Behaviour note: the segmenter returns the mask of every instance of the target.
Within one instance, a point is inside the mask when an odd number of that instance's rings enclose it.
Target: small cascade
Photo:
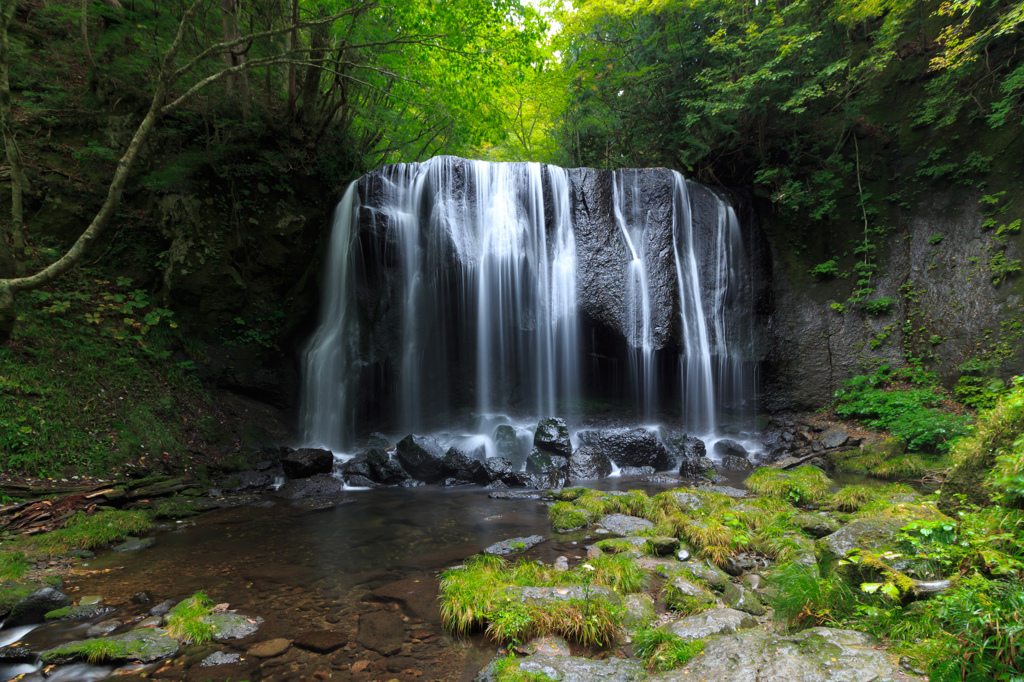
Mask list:
[[[712,373],[711,348],[702,299],[702,291],[694,246],[692,210],[686,181],[680,173],[674,173],[673,200],[673,225],[672,230],[676,272],[679,289],[679,302],[683,348],[680,364],[683,410],[687,427],[698,433],[714,433],[716,429],[715,398],[715,388]]]
[[[622,410],[628,404],[647,425],[660,421],[701,435],[753,421],[760,321],[755,311],[760,267],[749,262],[753,233],[723,196],[665,169],[598,171],[525,163],[499,164],[440,156],[427,162],[389,165],[351,184],[336,209],[327,255],[320,323],[303,354],[302,422],[305,444],[345,453],[357,433],[380,429],[402,434],[454,428],[472,450],[492,455],[500,449],[496,429],[552,415],[573,420],[590,400]]]
[[[625,170],[612,173],[613,190],[612,195],[614,217],[629,253],[625,276],[627,285],[624,312],[624,325],[627,332],[627,341],[632,351],[630,355],[630,372],[636,404],[640,409],[646,422],[650,422],[655,408],[656,380],[654,361],[654,344],[647,270],[644,258],[644,239],[647,226],[647,211],[643,204],[639,181],[640,173],[635,170]]]

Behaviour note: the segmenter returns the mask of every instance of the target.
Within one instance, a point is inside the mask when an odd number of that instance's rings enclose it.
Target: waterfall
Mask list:
[[[624,310],[627,341],[632,350],[629,357],[635,404],[639,406],[646,421],[650,421],[655,408],[656,382],[654,363],[654,347],[650,297],[643,241],[647,227],[647,212],[643,203],[639,181],[639,171],[616,171],[612,175],[613,189],[612,196],[614,217],[629,253],[626,265],[626,298]]]
[[[699,433],[714,433],[716,424],[714,380],[712,374],[711,349],[694,246],[692,213],[686,181],[680,173],[674,173],[673,200],[673,222],[672,231],[676,273],[679,289],[679,302],[683,347],[683,353],[680,363],[683,409],[687,427]]]
[[[760,323],[754,309],[759,271],[748,262],[751,235],[725,197],[663,169],[614,171],[569,170],[535,163],[493,163],[441,156],[425,162],[385,166],[350,185],[336,209],[326,258],[320,324],[303,352],[302,426],[305,443],[343,453],[358,432],[381,428],[402,434],[458,425],[489,439],[496,424],[554,416],[574,419],[589,399],[627,400],[647,424],[671,414],[689,433],[712,434],[723,424],[719,413],[752,417]],[[619,361],[628,369],[624,384],[595,377],[593,366],[615,369]]]

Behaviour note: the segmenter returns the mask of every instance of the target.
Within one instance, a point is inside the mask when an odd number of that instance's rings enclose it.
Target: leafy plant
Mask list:
[[[808,270],[808,273],[820,279],[825,279],[838,277],[840,274],[838,264],[834,258],[819,264]]]
[[[865,302],[862,305],[864,309],[869,315],[876,316],[880,316],[889,314],[893,306],[896,303],[896,299],[889,297],[884,297]]]

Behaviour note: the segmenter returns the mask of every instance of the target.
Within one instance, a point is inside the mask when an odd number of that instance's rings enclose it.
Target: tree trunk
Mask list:
[[[302,95],[302,103],[299,120],[304,127],[311,130],[316,126],[316,114],[321,78],[321,71],[319,61],[325,56],[328,43],[329,27],[325,24],[317,24],[310,28],[310,63],[307,67],[303,80]],[[322,5],[317,4],[314,10],[318,18],[322,18],[330,14]]]
[[[250,111],[250,92],[246,70],[242,69],[232,73],[225,79],[225,91],[229,98],[236,97],[240,106],[243,119],[248,118]],[[222,23],[223,39],[226,44],[237,40],[240,36],[238,24],[238,0],[220,0]],[[240,66],[245,64],[245,56],[238,51],[243,48],[229,48],[224,54],[224,60],[228,68]]]
[[[0,124],[4,141],[6,155],[11,168],[12,209],[9,227],[14,247],[14,258],[18,274],[22,274],[22,263],[26,246],[26,239],[24,229],[24,211],[23,202],[24,194],[30,190],[24,171],[20,151],[14,138],[14,127],[9,80],[9,52],[8,27],[13,18],[16,0],[6,0],[0,15]]]
[[[0,285],[0,346],[6,345],[9,341],[14,331],[17,317],[14,305],[14,298],[13,291],[8,287]]]
[[[288,120],[292,120],[295,115],[295,106],[297,101],[296,82],[296,72],[295,65],[293,62],[288,64],[287,71],[287,96],[286,111],[285,115]],[[293,28],[290,33],[290,42],[289,47],[292,52],[298,49],[298,33],[297,29]],[[292,25],[298,24],[299,10],[299,0],[293,0],[292,9]]]

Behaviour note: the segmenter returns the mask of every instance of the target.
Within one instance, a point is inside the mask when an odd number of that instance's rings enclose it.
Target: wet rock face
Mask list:
[[[410,478],[409,474],[403,469],[399,463],[391,458],[385,450],[377,447],[368,450],[366,456],[366,462],[368,466],[371,480],[384,485],[399,485]]]
[[[619,467],[634,467],[651,466],[657,471],[665,470],[671,467],[673,460],[668,450],[655,433],[644,429],[639,428],[628,430],[590,430],[580,431],[577,435],[581,443],[605,454]]]
[[[758,623],[750,614],[734,609],[713,609],[666,624],[661,627],[686,640],[700,639],[714,635],[734,634],[738,631],[755,627]]]
[[[328,474],[332,472],[334,464],[334,458],[332,453],[326,450],[307,448],[291,451],[281,459],[281,466],[287,478],[296,479],[307,478],[319,474]]]
[[[489,483],[491,479],[483,462],[479,461],[453,447],[448,450],[444,458],[443,465],[445,475],[459,481],[483,485]]]
[[[872,636],[858,632],[817,627],[789,636],[752,631],[709,639],[702,653],[690,660],[685,668],[652,676],[651,680],[662,682],[682,682],[696,679],[708,682],[859,682],[898,678],[897,671],[884,651],[877,649],[879,641]]]
[[[816,282],[803,271],[787,273],[784,241],[778,239],[774,245],[775,306],[769,331],[772,339],[763,377],[764,405],[770,411],[813,409],[829,403],[835,391],[866,362],[902,367],[906,354],[916,355],[901,329],[912,311],[918,320],[928,320],[927,333],[943,340],[928,348],[946,385],[954,380],[963,358],[976,356],[976,345],[985,330],[997,329],[1021,301],[1014,287],[995,287],[972,262],[988,263],[992,233],[982,228],[985,218],[979,210],[980,192],[962,193],[937,193],[923,198],[907,218],[906,227],[879,249],[883,259],[878,275],[871,280],[875,298],[890,297],[896,301],[889,314],[873,317],[855,309],[840,315],[830,309],[830,303],[846,301],[848,282],[837,280]],[[1010,375],[1024,370],[1024,349],[1019,345],[1004,371]],[[872,349],[869,342],[892,324],[885,343]],[[1018,247],[1011,243],[1006,256],[1010,260],[1022,257]],[[940,247],[928,242],[935,234],[944,235]],[[914,291],[912,303],[903,296],[906,291]]]

